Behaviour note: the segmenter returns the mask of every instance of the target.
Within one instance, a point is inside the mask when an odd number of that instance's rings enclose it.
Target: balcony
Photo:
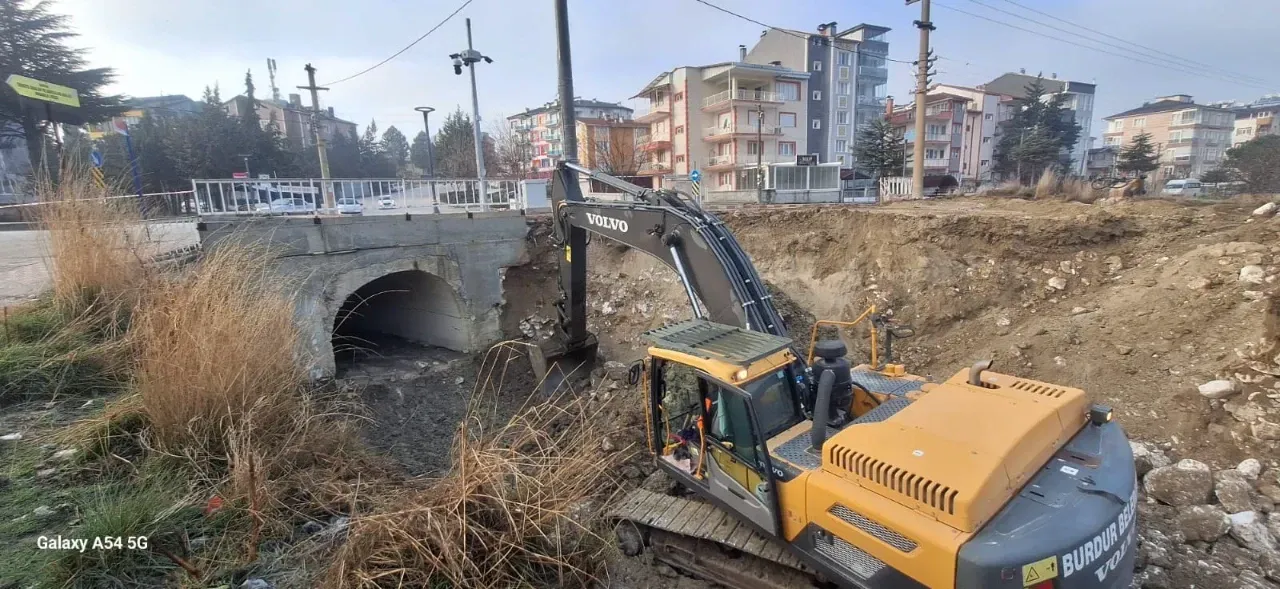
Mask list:
[[[642,123],[654,121],[671,116],[671,104],[668,102],[651,106],[646,110],[638,110],[633,115],[633,121]]]
[[[863,78],[888,81],[888,73],[887,69],[883,67],[865,66],[860,66],[856,69],[858,70],[858,77]]]
[[[554,158],[558,158],[563,156],[563,150],[556,148],[558,149],[551,149],[547,151],[546,155]]]
[[[949,168],[950,164],[950,159],[931,159],[927,158],[924,160],[926,169],[935,168]]]
[[[703,110],[713,109],[718,110],[727,108],[735,101],[758,103],[784,103],[783,95],[775,92],[747,90],[731,91],[727,90],[704,98],[702,104]]]
[[[647,152],[671,148],[672,143],[668,137],[659,136],[653,138],[645,137],[644,140],[637,143],[637,149],[643,152]]]
[[[886,100],[882,98],[871,96],[860,95],[856,97],[856,103],[859,105],[872,105],[880,107],[885,106]]]
[[[740,154],[736,157],[731,155],[712,155],[707,161],[705,168],[709,170],[716,169],[728,169],[736,166],[755,167],[759,162],[763,164],[793,162],[796,156],[775,156],[766,154],[762,156],[755,154]]]
[[[740,124],[735,126],[726,128],[720,127],[712,127],[703,129],[703,135],[704,139],[713,140],[725,140],[733,138],[735,136],[746,135],[753,136],[757,135],[757,129],[756,125],[746,124]],[[778,136],[782,134],[782,127],[766,125],[759,128],[759,134],[763,136]]]
[[[646,162],[639,165],[638,174],[645,175],[666,174],[671,172],[671,168],[668,163],[660,162]]]
[[[862,52],[882,56],[887,56],[889,48],[888,43],[883,41],[862,41],[858,48]]]
[[[944,142],[949,143],[953,141],[953,136],[950,134],[925,133],[925,142]]]
[[[1170,147],[1184,145],[1190,145],[1194,142],[1194,138],[1183,138],[1185,139],[1171,140],[1166,142],[1165,145]]]

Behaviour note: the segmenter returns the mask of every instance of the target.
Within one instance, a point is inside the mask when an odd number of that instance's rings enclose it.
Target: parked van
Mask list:
[[[1167,181],[1161,193],[1165,195],[1188,196],[1199,196],[1205,193],[1202,183],[1197,179],[1178,179]]]

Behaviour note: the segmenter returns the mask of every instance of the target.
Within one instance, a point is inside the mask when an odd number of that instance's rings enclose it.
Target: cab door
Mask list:
[[[711,459],[707,461],[707,483],[711,495],[774,536],[778,533],[774,490],[767,473],[767,469],[764,440],[760,434],[750,398],[739,389],[718,382],[703,376],[708,403],[707,451]]]

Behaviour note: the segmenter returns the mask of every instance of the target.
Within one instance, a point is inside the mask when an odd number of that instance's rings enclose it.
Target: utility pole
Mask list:
[[[466,23],[468,47],[464,52],[449,55],[453,60],[454,69],[456,74],[461,75],[461,70],[464,65],[470,70],[470,79],[473,107],[473,127],[477,173],[482,201],[483,205],[487,208],[488,198],[485,165],[483,151],[482,134],[480,125],[481,121],[479,108],[475,68],[475,64],[482,60],[488,63],[493,63],[492,59],[473,49],[471,22],[470,18],[466,18]]]
[[[309,62],[304,68],[308,75],[309,86],[299,86],[298,88],[310,91],[312,110],[311,122],[317,146],[322,180],[322,190],[324,197],[324,208],[332,211],[336,207],[332,187],[328,181],[330,177],[330,171],[327,157],[326,144],[318,122],[319,112],[318,91],[329,89],[316,86],[315,75],[316,69]]]
[[[764,183],[765,177],[763,165],[763,154],[764,148],[762,132],[762,124],[764,113],[763,104],[757,105],[757,167],[756,171],[757,179],[757,202],[764,203]]]
[[[586,320],[587,272],[585,257],[587,244],[587,230],[577,226],[571,226],[566,237],[566,255],[570,257],[568,268],[561,264],[561,274],[569,276],[570,292],[561,292],[564,299],[560,304],[561,318],[568,318],[566,346],[570,349],[586,344],[591,336],[587,330]],[[576,118],[567,0],[554,0],[554,8],[557,38],[558,89],[561,111],[561,118],[563,140],[564,162],[578,163],[578,149],[576,131]],[[578,173],[570,168],[562,167],[555,172],[563,175],[561,179],[566,185],[566,198],[579,201],[584,200],[578,185]]]
[[[917,64],[917,78],[915,119],[915,141],[913,147],[913,198],[924,198],[924,174],[925,142],[927,98],[930,57],[929,36],[934,27],[930,20],[931,0],[919,0],[921,4],[921,18],[914,23],[920,32],[919,53]]]
[[[429,125],[429,114],[435,110],[433,107],[425,106],[415,107],[415,110],[423,114],[424,124],[424,129],[426,134],[427,142],[428,161],[426,170],[428,178],[434,178],[434,159],[431,135]]]

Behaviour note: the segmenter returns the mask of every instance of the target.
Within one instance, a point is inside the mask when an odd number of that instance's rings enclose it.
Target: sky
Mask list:
[[[277,83],[283,98],[307,83],[304,64],[316,66],[318,82],[332,89],[321,93],[321,103],[362,127],[375,119],[381,131],[394,124],[412,138],[421,128],[423,118],[412,109],[423,104],[444,111],[472,109],[468,76],[455,76],[448,56],[467,47],[465,17],[472,20],[474,47],[495,61],[477,66],[482,126],[487,130],[507,116],[552,100],[558,92],[553,0],[474,0],[452,20],[392,61],[360,77],[331,85],[388,57],[428,31],[461,5],[463,0],[217,0],[131,0],[128,4],[98,0],[56,0],[53,10],[68,14],[92,65],[115,68],[117,78],[111,91],[134,96],[182,93],[199,100],[205,86],[218,85],[224,99],[243,92],[245,71],[252,70],[258,97],[270,96],[266,60],[273,57],[278,65]],[[1236,0],[1228,6],[1209,0],[934,0],[936,82],[974,86],[1019,69],[1097,85],[1096,119],[1136,107],[1158,95],[1192,94],[1197,102],[1228,100],[1251,101],[1266,93],[1280,92],[1280,45],[1274,38],[1280,0]],[[680,65],[699,65],[736,59],[738,44],[753,45],[763,28],[691,0],[568,0],[576,95],[641,107],[629,98],[658,74]],[[863,22],[889,27],[890,58],[911,61],[917,53],[919,6],[893,0],[707,0],[772,26],[814,31],[819,23],[836,21],[841,30]],[[911,64],[889,63],[888,95],[909,102],[914,81]],[[1090,34],[1028,8],[1163,52],[1140,57],[1105,43],[1133,48],[1111,37],[1091,42],[1072,33]],[[1052,30],[995,9],[1031,18],[1069,31]],[[980,15],[1035,31],[1018,30],[959,12]],[[1263,81],[1245,84],[1224,72],[1248,75]],[[1168,54],[1198,62],[1171,67]]]

